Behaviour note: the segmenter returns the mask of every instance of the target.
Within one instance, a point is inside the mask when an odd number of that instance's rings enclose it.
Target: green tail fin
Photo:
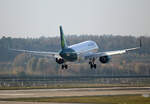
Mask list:
[[[65,41],[63,30],[61,25],[60,27],[60,35],[61,43],[61,47],[62,49],[67,48],[66,39]]]

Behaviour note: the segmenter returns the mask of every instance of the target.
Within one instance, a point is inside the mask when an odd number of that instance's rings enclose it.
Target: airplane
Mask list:
[[[80,62],[82,60],[88,60],[89,62],[90,68],[93,69],[93,68],[96,69],[95,59],[99,59],[100,62],[104,64],[109,62],[111,58],[112,54],[113,55],[123,54],[133,50],[136,50],[141,48],[141,39],[140,42],[140,46],[138,47],[125,49],[121,50],[111,51],[102,52],[98,52],[99,47],[98,46],[95,41],[90,40],[79,43],[72,45],[68,46],[65,39],[63,31],[62,26],[60,26],[60,34],[61,46],[61,50],[58,52],[50,52],[34,51],[25,50],[11,49],[11,50],[15,51],[28,53],[30,54],[44,56],[51,57],[55,58],[55,61],[59,64],[61,65],[61,69],[68,69],[68,62]]]

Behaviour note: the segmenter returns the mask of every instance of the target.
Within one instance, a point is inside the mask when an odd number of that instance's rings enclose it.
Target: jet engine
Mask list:
[[[64,63],[64,59],[60,58],[56,58],[56,62],[59,64],[63,64]]]
[[[103,57],[99,57],[99,61],[102,63],[108,63],[110,61],[111,57],[109,56],[101,56]]]

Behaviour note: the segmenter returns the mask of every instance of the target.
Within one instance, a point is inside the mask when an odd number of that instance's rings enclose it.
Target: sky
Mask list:
[[[26,38],[30,37],[35,38],[42,36],[48,37],[55,36],[59,36],[59,25],[62,25],[65,34],[76,34],[80,35],[84,34],[103,35],[103,34],[122,35],[127,35],[142,36],[140,35],[150,36],[150,0],[0,0],[0,37],[5,36]]]

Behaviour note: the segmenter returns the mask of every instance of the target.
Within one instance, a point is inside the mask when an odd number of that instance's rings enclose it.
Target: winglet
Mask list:
[[[60,27],[60,33],[61,45],[62,50],[63,49],[67,47],[66,40],[65,41],[63,30],[61,25]]]

